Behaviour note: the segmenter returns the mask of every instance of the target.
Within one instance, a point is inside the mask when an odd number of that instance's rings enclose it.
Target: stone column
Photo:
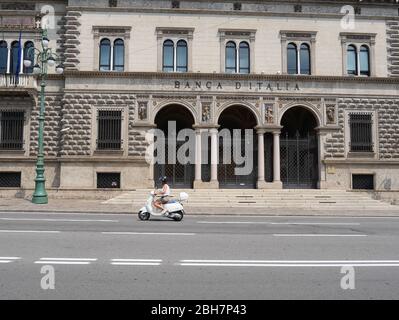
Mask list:
[[[201,142],[202,144],[201,135],[201,131],[202,130],[198,129],[196,131],[196,143],[195,162],[195,182],[197,183],[201,183],[202,181],[202,170],[201,172],[202,166],[202,147]]]
[[[218,180],[218,130],[216,129],[210,129],[211,137],[211,185],[217,189],[219,185]]]
[[[319,177],[318,188],[321,189],[325,189],[327,188],[326,183],[326,168],[323,162],[324,158],[324,149],[325,133],[319,130],[317,133],[318,141],[318,165],[319,173],[318,171]]]
[[[257,185],[258,189],[263,189],[267,187],[267,185],[265,179],[265,159],[264,155],[265,151],[264,146],[264,136],[266,131],[262,129],[258,129],[257,131],[258,137],[258,180]]]
[[[279,184],[282,188],[281,176],[280,161],[280,133],[279,131],[277,132],[273,132],[273,183],[275,184]]]

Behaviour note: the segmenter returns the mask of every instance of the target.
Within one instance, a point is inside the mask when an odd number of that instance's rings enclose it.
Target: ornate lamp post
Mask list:
[[[45,188],[44,163],[44,149],[43,140],[45,101],[45,95],[46,79],[48,72],[48,67],[52,67],[56,65],[55,70],[58,74],[62,74],[64,72],[64,68],[58,55],[55,54],[49,47],[49,40],[47,36],[47,29],[41,29],[41,44],[42,50],[31,47],[27,53],[27,57],[33,56],[35,63],[33,67],[33,73],[37,75],[41,82],[40,102],[39,125],[38,148],[38,153],[36,167],[35,190],[33,195],[32,202],[36,204],[48,204],[48,196]],[[24,61],[24,66],[28,68],[32,66],[32,61],[28,59]]]

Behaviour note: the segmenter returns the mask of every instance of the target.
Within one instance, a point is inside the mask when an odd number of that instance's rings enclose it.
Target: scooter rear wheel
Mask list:
[[[184,212],[182,211],[180,211],[176,213],[175,214],[173,218],[175,222],[176,220],[177,222],[182,221],[182,220],[184,216]]]
[[[138,214],[139,219],[143,221],[145,221],[149,220],[150,216],[150,213],[146,212],[141,212],[141,210]]]

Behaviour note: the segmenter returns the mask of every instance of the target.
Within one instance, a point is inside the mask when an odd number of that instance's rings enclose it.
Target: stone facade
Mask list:
[[[266,134],[273,136],[273,145],[266,151],[273,152],[273,183],[257,183],[258,187],[281,188],[278,153],[283,114],[295,107],[305,108],[317,121],[318,163],[318,188],[352,189],[352,174],[374,174],[376,191],[399,191],[399,24],[397,5],[390,1],[327,1],[276,1],[242,1],[240,10],[231,1],[180,1],[180,8],[171,8],[171,1],[117,0],[117,6],[111,8],[107,0],[66,0],[57,2],[56,12],[57,18],[56,29],[50,40],[56,51],[64,60],[65,72],[64,76],[50,75],[46,87],[44,139],[48,186],[56,190],[93,190],[97,188],[97,173],[121,173],[121,189],[152,187],[155,179],[153,167],[144,160],[147,147],[146,135],[149,129],[156,127],[156,115],[167,106],[178,105],[192,115],[196,132],[214,133],[218,127],[221,114],[230,107],[241,106],[256,118],[257,135]],[[6,80],[12,76],[0,76],[0,101],[0,111],[7,100],[7,107],[12,105],[9,97],[14,95],[15,105],[27,111],[25,151],[18,154],[13,165],[9,160],[16,155],[0,150],[0,172],[15,170],[22,172],[22,189],[33,189],[34,165],[38,143],[39,88],[9,86]],[[122,150],[105,152],[97,149],[98,110],[122,111]],[[348,125],[348,114],[359,111],[368,112],[373,115],[373,153],[354,154],[349,151],[350,132]],[[176,40],[185,38],[189,45],[190,72],[180,73],[162,72],[162,40],[169,36]],[[225,39],[250,42],[251,66],[250,74],[228,74],[224,72]],[[300,43],[308,41],[312,46],[312,75],[288,75],[286,68],[286,46],[291,40]],[[125,60],[124,71],[99,71],[99,40],[108,37],[125,40]],[[353,41],[359,46],[365,43],[370,46],[372,71],[370,76],[348,76],[346,68],[346,45]],[[342,5],[352,5],[357,11],[355,28],[350,30],[342,29]],[[199,170],[194,186],[218,188],[217,176],[210,182],[198,181]],[[18,36],[12,28],[2,26],[7,42]],[[24,103],[19,103],[20,95],[25,95]],[[6,14],[18,15],[15,10]],[[29,34],[39,34],[31,29]],[[34,76],[24,75],[28,80]]]

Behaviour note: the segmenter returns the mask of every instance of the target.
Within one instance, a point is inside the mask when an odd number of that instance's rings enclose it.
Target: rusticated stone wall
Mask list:
[[[81,43],[80,40],[80,28],[81,24],[78,19],[81,17],[81,13],[77,11],[68,11],[65,17],[65,20],[63,28],[65,33],[64,37],[64,41],[63,48],[65,60],[65,70],[79,70],[79,64],[80,62],[79,57],[80,51],[79,47]]]
[[[388,72],[389,76],[395,77],[399,77],[399,20],[387,20],[387,44],[388,64]]]
[[[55,157],[59,155],[60,149],[60,126],[62,114],[62,93],[57,95],[46,95],[45,102],[45,112],[44,135],[44,151],[46,156]],[[36,156],[38,151],[38,133],[39,123],[38,119],[40,110],[40,103],[39,101],[35,107],[34,105],[31,113],[30,132],[30,156]]]
[[[376,117],[378,122],[373,125],[377,125],[378,132],[379,154],[379,159],[399,159],[399,100],[395,99],[379,99],[341,98],[338,101],[338,123],[341,129],[327,137],[325,145],[325,158],[345,158],[345,141],[344,130],[345,126],[344,111],[346,110],[372,111],[376,111]]]
[[[96,139],[92,134],[93,125],[92,121],[96,121],[96,114],[92,114],[98,107],[127,107],[127,113],[123,117],[128,117],[127,121],[128,129],[128,138],[122,132],[122,140],[128,139],[128,156],[144,156],[147,144],[145,140],[144,131],[141,131],[134,127],[136,104],[136,97],[130,94],[100,93],[68,93],[64,95],[63,104],[61,125],[63,129],[71,128],[61,136],[61,150],[60,154],[63,156],[90,156],[92,153],[92,139]]]

